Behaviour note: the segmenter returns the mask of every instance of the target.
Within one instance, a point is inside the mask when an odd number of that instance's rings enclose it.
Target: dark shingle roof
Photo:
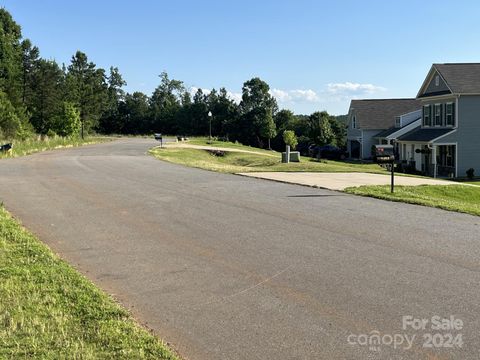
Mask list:
[[[392,127],[391,128],[384,130],[374,136],[375,137],[380,138],[384,138],[388,136],[401,129],[402,128]]]
[[[453,93],[462,94],[480,94],[480,63],[449,63],[445,64],[433,64],[433,66],[443,78]]]
[[[413,130],[399,137],[397,141],[412,141],[425,142],[429,142],[441,136],[449,133],[455,131],[452,129],[435,129],[417,127]]]
[[[404,114],[420,109],[421,107],[419,100],[409,98],[405,99],[379,99],[357,100],[351,100],[350,109],[354,109],[356,114],[357,128],[364,129],[387,129],[395,125],[395,117]]]

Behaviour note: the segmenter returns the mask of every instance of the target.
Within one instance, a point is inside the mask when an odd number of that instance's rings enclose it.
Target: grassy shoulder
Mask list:
[[[474,186],[450,185],[424,185],[420,186],[396,186],[394,194],[390,193],[390,186],[371,186],[351,187],[344,190],[348,193],[377,198],[386,200],[402,202],[439,208],[447,210],[466,213],[479,216],[480,214],[480,187]]]
[[[41,140],[41,137],[30,138],[23,141],[13,141],[13,147],[10,154],[0,152],[0,158],[23,156],[38,152],[62,148],[73,147],[109,141],[113,140],[113,137],[91,136],[84,139],[78,138],[69,138],[57,136]],[[9,141],[0,141],[0,145],[7,143]]]
[[[52,252],[36,238],[16,222],[4,209],[0,206],[0,358],[22,359],[24,358],[63,359],[177,359],[173,353],[158,339],[136,323],[128,312]]]
[[[365,172],[383,174],[388,174],[384,169],[375,164],[363,164],[326,160],[319,162],[313,159],[302,157],[300,162],[285,164],[281,163],[281,153],[265,150],[265,155],[258,153],[253,154],[249,153],[236,152],[235,149],[240,150],[244,150],[257,151],[258,149],[244,146],[237,144],[233,144],[232,151],[227,151],[224,156],[215,156],[211,154],[206,150],[200,149],[170,147],[156,148],[151,149],[150,153],[158,159],[191,167],[227,173],[258,172],[355,172]],[[211,144],[210,146],[215,147],[228,148],[230,143],[219,142],[219,144]],[[197,141],[194,145],[207,145]]]
[[[251,151],[261,153],[269,154],[269,155],[278,153],[276,151],[268,150],[250,146],[239,144],[241,143],[235,143],[224,141],[220,141],[212,139],[213,140],[208,140],[208,138],[200,137],[192,138],[188,140],[187,144],[197,145],[202,146],[207,146],[223,148],[228,148],[234,150],[236,149],[239,150]]]

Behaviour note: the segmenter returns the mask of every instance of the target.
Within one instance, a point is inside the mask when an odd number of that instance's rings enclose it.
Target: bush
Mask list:
[[[69,102],[64,102],[63,107],[63,111],[61,115],[57,116],[54,122],[54,131],[58,134],[62,136],[71,137],[78,137],[80,133],[81,127],[80,116],[80,112],[74,104]]]
[[[284,141],[286,145],[288,145],[293,149],[295,149],[298,143],[298,141],[294,131],[290,130],[285,130],[283,133],[283,141]]]
[[[468,169],[466,172],[466,176],[467,174],[468,179],[472,180],[474,177],[474,171],[476,171],[472,168]]]

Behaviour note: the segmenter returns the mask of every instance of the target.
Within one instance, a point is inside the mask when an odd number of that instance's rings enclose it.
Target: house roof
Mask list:
[[[357,128],[362,129],[369,129],[374,130],[389,129],[395,125],[395,117],[404,114],[420,109],[421,105],[417,99],[407,98],[405,99],[377,99],[355,100],[351,100],[350,110],[355,110]]]
[[[408,126],[421,119],[421,118],[422,117],[418,118],[406,125],[402,127],[392,127],[388,129],[384,130],[380,132],[373,137],[377,138],[385,138],[399,131],[404,129],[407,125]]]
[[[405,141],[426,142],[430,142],[438,138],[456,130],[452,129],[426,128],[417,127],[411,131],[399,137],[397,141]]]
[[[427,79],[430,78],[430,74],[435,70],[439,73],[453,94],[480,94],[480,63],[445,63],[443,64],[433,64]]]
[[[401,129],[402,128],[392,127],[391,128],[384,130],[375,135],[374,137],[379,138],[384,138],[388,136]]]

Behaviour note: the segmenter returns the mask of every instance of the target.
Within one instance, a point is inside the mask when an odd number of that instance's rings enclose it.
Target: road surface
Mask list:
[[[40,153],[21,158],[0,160],[0,199],[8,209],[55,251],[130,309],[138,319],[175,347],[184,357],[192,360],[231,359],[475,359],[480,358],[480,251],[479,218],[436,209],[353,196],[342,193],[188,168],[160,161],[145,153],[157,143],[146,139],[127,139],[103,144]],[[432,316],[455,319],[448,330],[432,330]],[[412,329],[411,319],[427,319],[426,329]],[[410,348],[404,335],[414,339]],[[405,315],[407,323],[404,330],[402,320]]]

